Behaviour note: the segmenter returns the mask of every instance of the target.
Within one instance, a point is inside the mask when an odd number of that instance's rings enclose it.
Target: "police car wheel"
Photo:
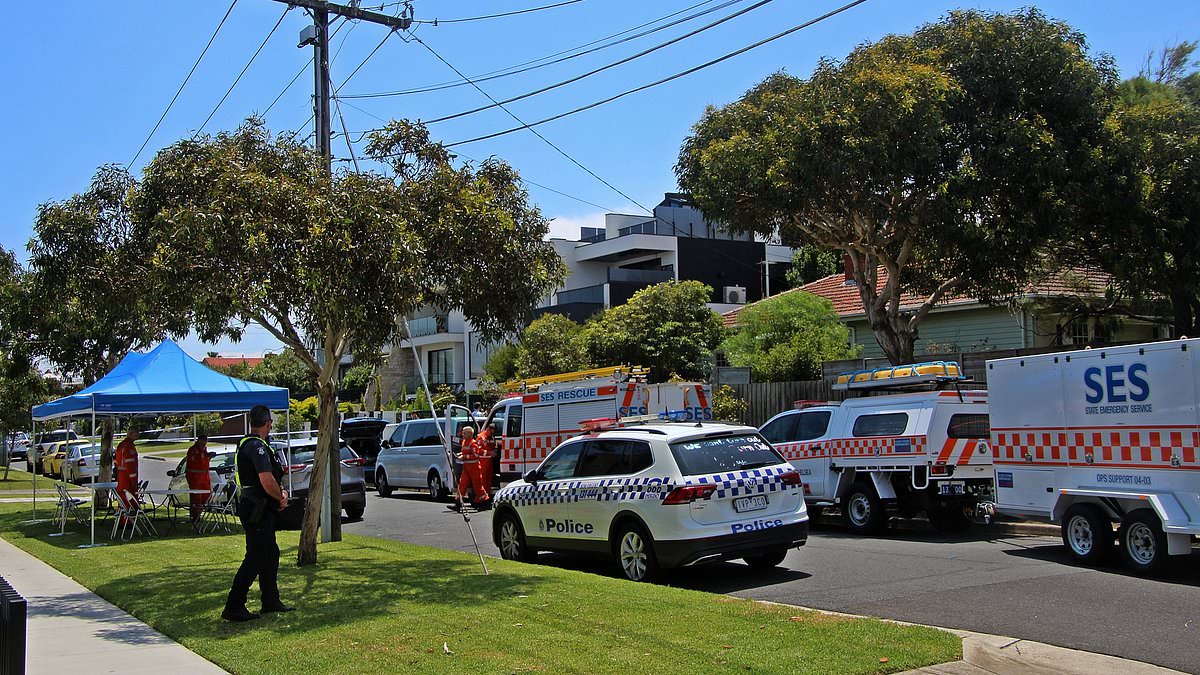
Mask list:
[[[633,522],[624,525],[619,529],[615,546],[616,557],[623,575],[628,579],[634,581],[650,581],[657,576],[659,569],[657,561],[653,551],[653,542],[643,528]]]
[[[502,558],[524,562],[532,562],[536,556],[537,552],[528,546],[524,531],[518,517],[509,510],[500,515],[497,527],[498,535],[497,539]]]
[[[1063,518],[1061,527],[1063,544],[1077,561],[1090,565],[1099,564],[1108,558],[1113,546],[1113,533],[1111,522],[1095,507],[1089,504],[1076,504],[1069,508]]]
[[[377,493],[382,497],[390,497],[393,492],[393,488],[388,484],[385,471],[382,469],[378,469],[376,476],[376,485]]]
[[[749,556],[743,558],[750,568],[757,570],[762,570],[774,568],[782,563],[788,552],[787,547],[779,547],[779,548],[765,553]]]
[[[1154,574],[1162,571],[1167,567],[1168,559],[1166,534],[1162,531],[1162,525],[1156,514],[1148,509],[1139,509],[1129,513],[1123,518],[1120,530],[1121,551],[1125,565],[1134,572],[1142,574]]]
[[[880,531],[886,526],[887,518],[883,505],[875,493],[873,488],[862,483],[855,483],[843,503],[843,511],[847,524],[852,531],[859,533],[872,533]]]

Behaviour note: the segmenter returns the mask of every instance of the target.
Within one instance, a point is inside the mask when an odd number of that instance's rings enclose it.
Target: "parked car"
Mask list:
[[[286,471],[282,481],[283,487],[290,490],[289,503],[283,514],[283,522],[286,526],[297,527],[301,521],[310,487],[309,483],[316,453],[316,438],[292,443],[290,464],[284,466]],[[341,505],[347,516],[353,519],[363,518],[366,506],[365,487],[362,470],[365,461],[343,442],[340,448],[341,464]]]
[[[43,472],[40,460],[50,444],[68,440],[79,439],[74,430],[61,429],[37,434],[32,445],[31,451],[26,456],[27,471],[37,474]],[[38,460],[35,464],[34,458],[36,454]]]
[[[26,460],[28,456],[29,438],[27,432],[17,432],[16,434],[4,439],[6,445],[7,455],[7,461]],[[5,462],[5,456],[0,453],[0,466]]]
[[[57,443],[50,444],[42,457],[42,473],[51,477],[61,478],[64,460],[72,447],[90,445],[92,441],[84,440],[75,440],[73,441],[61,441]]]
[[[343,421],[340,430],[341,439],[364,460],[364,477],[367,481],[373,483],[375,462],[381,448],[382,440],[382,430],[390,425],[384,420],[379,418],[351,418]]]
[[[397,427],[380,452],[374,468],[376,490],[381,497],[389,497],[395,489],[422,489],[427,491],[431,499],[443,499],[449,495],[449,486],[451,482],[451,468],[437,426],[441,425],[445,430],[445,418],[408,420]],[[468,424],[478,427],[479,421],[465,417],[452,418],[452,436],[457,439],[459,431]]]
[[[64,481],[81,485],[85,480],[93,483],[98,472],[99,459],[101,448],[97,442],[83,445],[72,445],[62,464],[62,477]]]
[[[739,558],[755,569],[768,569],[781,563],[790,549],[806,543],[808,520],[800,475],[754,428],[721,424],[697,424],[689,422],[603,428],[562,442],[537,468],[501,489],[494,498],[493,539],[505,559],[533,562],[538,550],[569,551],[614,559],[625,577],[634,581],[649,581],[662,569]]]
[[[210,459],[210,482],[212,489],[220,495],[226,483],[234,480],[232,475],[235,455],[234,451],[217,451]],[[182,458],[174,469],[167,472],[170,479],[168,489],[189,489],[186,474],[186,458]]]

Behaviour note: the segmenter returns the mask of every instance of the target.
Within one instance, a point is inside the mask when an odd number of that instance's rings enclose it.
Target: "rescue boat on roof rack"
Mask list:
[[[968,381],[958,363],[951,361],[930,361],[920,363],[853,371],[838,375],[831,389],[838,391],[894,388]]]

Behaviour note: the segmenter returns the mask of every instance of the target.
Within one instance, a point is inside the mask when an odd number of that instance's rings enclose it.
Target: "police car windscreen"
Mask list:
[[[698,439],[674,443],[669,445],[683,475],[700,475],[749,469],[779,464],[785,461],[770,445],[757,435],[734,435]]]

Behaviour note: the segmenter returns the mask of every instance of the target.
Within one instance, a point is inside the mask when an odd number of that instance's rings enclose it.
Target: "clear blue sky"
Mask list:
[[[0,244],[23,255],[38,205],[85,189],[97,165],[130,163],[225,13],[231,0],[70,0],[52,3],[7,3],[0,60],[8,66],[9,100],[2,113],[3,179],[0,183]],[[580,225],[600,225],[604,211],[640,213],[677,187],[672,169],[682,140],[708,104],[723,105],[777,69],[806,76],[821,56],[841,57],[861,42],[911,30],[959,6],[1009,11],[1031,3],[870,0],[840,15],[702,71],[537,128],[568,155],[631,198],[632,202],[571,162],[528,131],[454,148],[466,158],[502,157],[518,168],[557,236],[576,236]],[[583,0],[553,9],[488,20],[417,25],[415,35],[466,76],[475,77],[601,39],[679,11],[677,18],[720,7],[727,0]],[[785,30],[842,5],[845,0],[775,0],[757,9],[664,49],[570,85],[511,104],[508,108],[525,122],[544,118],[671,75]],[[347,97],[341,109],[352,137],[388,118],[432,119],[489,103],[470,85],[388,98],[348,98],[353,95],[421,87],[458,80],[454,72],[421,45],[392,35],[339,92]],[[1092,51],[1113,56],[1123,75],[1135,74],[1147,52],[1180,40],[1200,38],[1200,2],[1076,0],[1035,2],[1047,15],[1064,20],[1087,35]],[[168,115],[132,168],[137,169],[161,148],[197,130],[287,7],[272,0],[240,0]],[[296,48],[298,32],[311,22],[299,8],[292,9],[204,131],[230,129],[251,113],[262,113],[283,92],[265,119],[272,130],[298,129],[311,115],[312,69],[284,88],[311,59],[312,48]],[[559,64],[479,84],[496,99],[518,95],[624,58],[754,4],[743,0],[671,28]],[[458,19],[555,4],[564,0],[412,0],[416,20]],[[333,41],[333,84],[338,87],[387,35],[383,27],[363,23],[343,25]],[[430,126],[435,138],[451,143],[516,126],[511,117],[495,109]],[[275,346],[259,329],[239,345],[217,347],[221,352],[253,354]],[[335,156],[349,157],[344,139],[335,137]],[[189,340],[188,351],[201,355],[206,348]],[[390,0],[363,0],[363,6],[391,4]]]

